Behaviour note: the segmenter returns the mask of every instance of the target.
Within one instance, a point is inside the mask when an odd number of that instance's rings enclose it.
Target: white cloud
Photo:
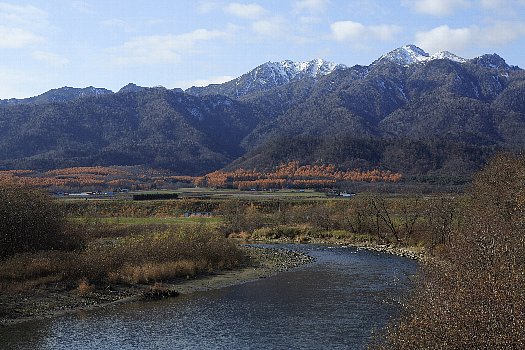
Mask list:
[[[489,48],[508,44],[521,38],[525,38],[525,23],[515,22],[498,22],[489,27],[481,28],[475,25],[461,28],[451,28],[447,25],[443,25],[426,32],[420,32],[416,33],[416,44],[422,47],[426,50],[432,53],[445,50],[459,53],[474,48]]]
[[[47,13],[31,5],[15,5],[7,3],[0,2],[0,23],[6,26],[21,27],[32,27],[43,26],[47,25]]]
[[[422,47],[432,53],[445,50],[455,52],[465,49],[470,45],[475,36],[478,36],[479,28],[475,27],[459,28],[455,29],[451,28],[447,25],[443,25],[426,32],[420,32],[416,33],[416,44]]]
[[[135,32],[136,28],[134,26],[127,22],[121,19],[115,18],[111,19],[110,19],[102,21],[101,24],[102,26],[110,28],[114,28],[119,29],[125,32]]]
[[[333,38],[338,41],[360,41],[372,39],[387,41],[393,39],[395,35],[401,32],[402,28],[396,25],[392,25],[384,24],[367,26],[361,23],[352,21],[339,21],[331,24],[331,30]]]
[[[325,14],[331,2],[330,0],[298,0],[293,3],[292,8],[292,14],[297,16],[297,20],[299,25],[301,26],[300,29],[307,30],[311,26],[321,23],[326,20]]]
[[[288,27],[287,23],[285,19],[280,17],[274,17],[268,19],[252,22],[252,30],[256,33],[261,36],[274,37],[283,37],[288,36]]]
[[[43,82],[42,77],[36,75],[25,71],[15,71],[12,69],[7,69],[3,67],[0,67],[0,81],[3,81],[0,85],[0,99],[15,98],[23,98],[35,95],[35,91],[38,91]]]
[[[181,46],[177,41],[176,37],[171,35],[163,36],[145,36],[132,38],[121,46],[112,50],[113,55],[112,62],[119,65],[138,65],[164,63],[177,61],[181,57],[180,50],[177,46]]]
[[[334,37],[337,41],[354,40],[360,39],[364,34],[366,30],[365,26],[359,22],[349,21],[340,21],[331,24],[331,30]]]
[[[445,16],[453,14],[457,9],[467,8],[471,6],[471,2],[467,0],[404,0],[401,2],[405,5],[411,7],[415,11],[419,13],[437,16]]]
[[[328,0],[298,0],[300,1],[296,1],[293,5],[293,8],[296,13],[301,13],[299,12],[307,11],[311,13],[317,13],[324,12],[329,5],[330,5],[330,1]]]
[[[385,18],[391,14],[391,9],[387,6],[385,6],[384,1],[380,3],[378,0],[353,0],[346,5],[347,11],[355,15],[366,17],[378,18],[381,17]]]
[[[160,18],[153,18],[149,19],[144,22],[145,24],[150,26],[166,24],[164,23],[168,22],[164,19]],[[136,30],[137,29],[133,27],[135,26],[130,26],[134,29],[132,30]]]
[[[490,27],[486,28],[480,30],[481,37],[479,39],[486,45],[495,46],[499,46],[508,44],[517,40],[525,37],[525,22],[498,22]]]
[[[490,9],[495,9],[500,8],[505,5],[506,5],[507,1],[507,0],[480,0],[482,7]]]
[[[246,4],[236,3],[231,3],[223,9],[228,13],[237,17],[248,19],[258,19],[267,13],[267,10],[263,7],[255,3]]]
[[[16,5],[0,2],[0,48],[22,48],[26,46],[46,41],[43,37],[37,33],[43,32],[47,25],[47,13],[31,5]]]
[[[214,1],[201,1],[197,3],[196,7],[198,12],[201,13],[209,13],[213,11],[214,10],[216,10],[219,5]]]
[[[525,6],[525,0],[480,0],[481,6],[487,9],[515,9],[516,5],[521,6]]]
[[[298,18],[298,22],[302,25],[311,25],[320,23],[324,20],[320,17],[314,16],[302,16]]]
[[[58,67],[62,67],[67,65],[68,63],[69,65],[69,60],[65,57],[57,54],[45,51],[37,51],[33,52],[32,57],[37,60],[46,62],[47,63]]]
[[[202,87],[203,86],[207,86],[211,84],[221,84],[230,81],[234,79],[234,77],[226,75],[224,76],[220,76],[212,77],[208,79],[199,79],[194,81],[186,82],[182,82],[178,85],[184,88],[194,86]]]
[[[480,0],[479,2],[483,10],[491,11],[490,14],[492,18],[496,14],[502,14],[508,17],[510,16],[523,17],[523,15],[521,12],[521,7],[525,6],[525,0]]]
[[[197,43],[222,38],[229,36],[229,31],[198,29],[191,32],[175,35],[164,35],[142,36],[136,37],[129,40],[119,47],[111,49],[112,62],[118,65],[142,65],[176,62],[184,55],[190,53],[194,50]]]
[[[77,0],[70,2],[71,7],[72,7],[77,11],[86,14],[94,14],[96,13],[95,9],[93,5],[85,1]]]
[[[369,26],[367,29],[372,37],[384,41],[388,41],[394,39],[395,35],[401,32],[402,28],[401,27],[396,25],[392,25],[382,24],[382,25]]]
[[[8,27],[0,25],[0,48],[22,48],[32,44],[42,43],[46,40],[42,37],[34,34],[30,31],[24,29]]]

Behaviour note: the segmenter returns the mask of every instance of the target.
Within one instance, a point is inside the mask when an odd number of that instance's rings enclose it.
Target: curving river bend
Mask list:
[[[316,258],[315,263],[267,278],[218,290],[196,293],[162,301],[130,304],[94,311],[77,313],[55,318],[0,328],[0,348],[5,350],[16,349],[192,349],[364,349],[369,341],[372,330],[380,328],[400,311],[399,299],[409,290],[409,276],[415,273],[418,263],[408,259],[385,254],[352,248],[338,248],[308,245],[292,245],[286,247],[307,252]]]

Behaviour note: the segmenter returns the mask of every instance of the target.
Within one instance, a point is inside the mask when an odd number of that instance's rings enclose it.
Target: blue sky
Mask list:
[[[348,65],[369,64],[383,54],[405,44],[413,43],[432,54],[445,49],[468,59],[486,53],[498,53],[510,64],[525,67],[525,0],[296,0],[240,1],[204,0],[200,1],[154,0],[31,0],[0,1],[0,98],[25,97],[37,95],[50,89],[64,86],[83,87],[89,86],[104,87],[115,91],[129,82],[144,86],[187,87],[232,79],[265,62],[286,60],[303,61],[319,58]]]

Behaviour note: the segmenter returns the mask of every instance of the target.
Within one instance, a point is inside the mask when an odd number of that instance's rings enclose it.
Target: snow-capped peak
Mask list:
[[[420,48],[414,45],[405,45],[390,52],[380,57],[376,62],[379,62],[387,60],[401,65],[407,66],[412,64],[426,61],[430,58],[429,54]]]
[[[456,62],[463,63],[468,62],[468,60],[447,51],[443,51],[430,55],[426,52],[420,48],[414,45],[406,45],[396,49],[380,57],[374,64],[384,61],[388,61],[405,66],[409,66],[413,64],[421,63],[440,59],[444,59]]]

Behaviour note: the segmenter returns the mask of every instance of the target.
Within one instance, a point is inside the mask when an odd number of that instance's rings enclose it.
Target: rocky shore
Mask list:
[[[308,237],[308,240],[299,240],[281,239],[253,241],[255,244],[260,243],[285,244],[296,244],[298,243],[320,245],[334,245],[344,247],[353,247],[357,249],[361,249],[379,252],[407,258],[422,262],[430,258],[429,257],[424,247],[420,246],[400,246],[393,244],[379,244],[372,242],[367,242],[351,241],[343,239],[321,239]]]
[[[383,245],[361,244],[355,244],[351,245],[359,249],[364,249],[383,253],[390,254],[415,260],[419,261],[423,261],[426,259],[426,255],[424,249],[419,247],[400,247],[393,245]]]
[[[135,302],[149,298],[153,295],[157,298],[167,296],[172,297],[176,295],[221,288],[263,278],[312,262],[313,258],[303,253],[284,249],[275,249],[250,246],[241,246],[247,258],[244,264],[240,268],[233,270],[218,271],[195,278],[180,279],[166,283],[152,285],[109,285],[86,290],[73,289],[60,283],[48,285],[33,289],[29,292],[0,294],[0,326],[6,326],[32,320],[46,318],[79,311],[93,309],[121,303]]]

